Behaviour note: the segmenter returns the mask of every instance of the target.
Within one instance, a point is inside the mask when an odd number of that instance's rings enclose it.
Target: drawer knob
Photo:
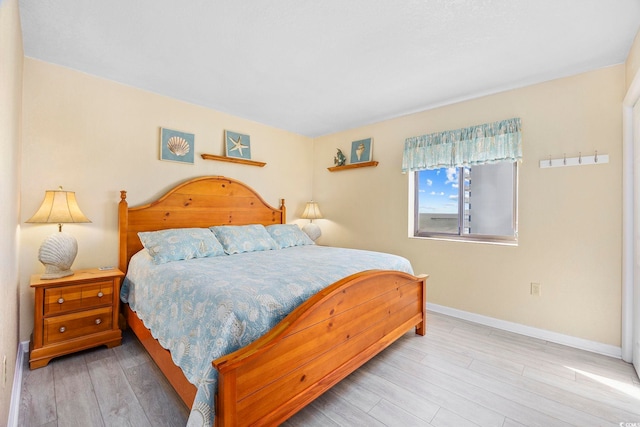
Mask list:
[[[63,299],[62,297],[57,300],[57,301],[59,304],[63,304],[65,300],[64,301],[64,297]]]
[[[62,333],[64,333],[66,331],[66,327],[63,326],[59,328],[59,332]]]
[[[99,318],[98,317],[95,321],[96,326],[97,325],[100,325],[102,322],[103,321]]]
[[[104,296],[103,292],[99,291],[101,292],[98,292],[97,296],[98,298],[102,298]]]

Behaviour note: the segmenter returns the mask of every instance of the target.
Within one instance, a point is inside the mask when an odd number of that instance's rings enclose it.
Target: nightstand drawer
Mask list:
[[[44,319],[44,344],[46,345],[109,330],[112,329],[112,307],[107,307],[103,308],[76,313],[58,316]]]
[[[44,315],[56,314],[105,305],[111,305],[113,296],[113,281],[102,281],[97,283],[44,289]]]

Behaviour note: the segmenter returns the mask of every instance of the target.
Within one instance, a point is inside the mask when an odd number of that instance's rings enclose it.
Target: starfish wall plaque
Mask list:
[[[239,158],[246,159],[251,159],[250,144],[250,136],[231,131],[225,130],[225,144],[226,156]]]

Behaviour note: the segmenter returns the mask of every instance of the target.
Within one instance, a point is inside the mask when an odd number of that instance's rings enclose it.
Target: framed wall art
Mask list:
[[[227,157],[232,157],[246,159],[251,159],[250,140],[250,136],[231,131],[225,130],[225,153]]]
[[[194,134],[173,130],[165,128],[161,128],[160,147],[160,159],[163,160],[194,164],[194,144],[195,138]]]
[[[372,138],[368,138],[352,142],[350,162],[353,163],[357,163],[368,162],[372,160]]]

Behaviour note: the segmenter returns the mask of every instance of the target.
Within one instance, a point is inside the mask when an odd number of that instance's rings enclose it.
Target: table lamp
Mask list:
[[[61,186],[58,190],[46,190],[43,202],[37,211],[26,223],[58,223],[58,232],[46,238],[39,249],[38,256],[39,261],[45,266],[45,270],[40,279],[55,279],[75,274],[70,268],[77,254],[77,240],[69,234],[62,231],[62,223],[87,223],[91,222],[82,212],[78,206],[74,192],[63,191]]]
[[[317,224],[313,224],[313,219],[318,219],[323,218],[322,214],[319,209],[318,204],[319,203],[312,201],[307,202],[302,216],[303,219],[308,219],[311,221],[301,229],[314,241],[321,236],[321,229]]]

